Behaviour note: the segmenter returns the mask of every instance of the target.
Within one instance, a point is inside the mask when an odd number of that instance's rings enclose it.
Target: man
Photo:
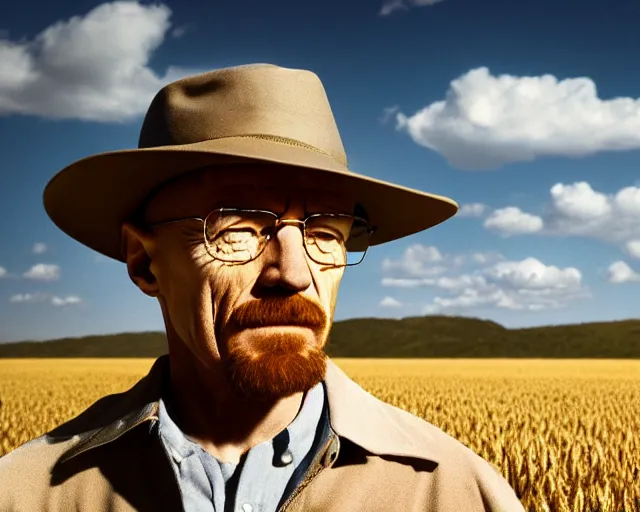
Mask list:
[[[180,80],[163,88],[151,104],[142,127],[138,149],[97,155],[72,164],[51,180],[44,193],[45,208],[54,222],[67,234],[94,250],[125,263],[132,281],[144,294],[158,299],[164,318],[170,353],[158,359],[148,375],[127,392],[103,398],[74,419],[0,459],[0,511],[245,511],[427,511],[431,512],[524,511],[515,494],[495,468],[436,427],[404,411],[381,402],[350,380],[324,353],[336,303],[339,284],[346,267],[360,262],[369,247],[432,227],[455,214],[458,206],[451,200],[360,176],[348,170],[345,154],[323,86],[315,73],[266,65],[253,65],[220,70]]]

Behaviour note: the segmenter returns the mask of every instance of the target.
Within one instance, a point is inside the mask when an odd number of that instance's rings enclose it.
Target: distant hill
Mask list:
[[[492,321],[462,317],[440,316],[424,316],[399,319],[363,318],[334,322],[326,352],[332,357],[409,358],[640,358],[640,320],[635,320],[515,329],[507,329]],[[0,358],[30,358],[117,357],[154,358],[167,352],[167,344],[164,332],[140,332],[61,339],[43,342],[25,342],[0,344]]]

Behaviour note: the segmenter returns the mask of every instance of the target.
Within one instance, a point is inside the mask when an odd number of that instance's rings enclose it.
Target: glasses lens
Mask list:
[[[369,247],[370,243],[370,225],[364,219],[355,218],[352,224],[346,245],[347,251],[347,265],[349,266],[358,264],[362,262]]]
[[[267,235],[275,225],[276,216],[265,212],[253,212],[249,211],[235,212],[228,212],[224,211],[207,219],[205,226],[205,234],[207,243],[211,256],[222,261],[234,263],[242,263],[250,261],[258,256],[264,248],[267,242]]]
[[[268,235],[273,233],[277,220],[277,216],[268,212],[241,210],[243,211],[225,211],[214,214],[207,218],[205,224],[205,234],[208,250],[212,257],[223,262],[236,263],[246,263],[258,257],[268,242]],[[348,266],[360,264],[369,246],[369,227],[366,221],[346,215],[335,215],[314,215],[307,220],[305,230],[305,247],[310,258],[319,264],[335,266]]]
[[[368,224],[363,220],[349,216],[329,215],[319,215],[308,218],[305,233],[305,244],[309,256],[318,263],[327,265],[344,266],[357,265],[362,261],[369,245],[369,239]]]

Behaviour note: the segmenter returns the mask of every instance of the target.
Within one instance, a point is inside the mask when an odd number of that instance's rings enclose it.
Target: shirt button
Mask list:
[[[172,446],[170,449],[170,450],[173,457],[176,463],[180,464],[182,462],[183,458]]]
[[[292,452],[288,449],[282,454],[281,458],[281,462],[286,465],[290,464],[293,460]]]
[[[253,510],[251,505],[247,503],[246,503],[242,505],[242,508],[243,512],[252,512],[252,510]]]

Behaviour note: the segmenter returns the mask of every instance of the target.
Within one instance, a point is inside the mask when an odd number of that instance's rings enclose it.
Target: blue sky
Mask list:
[[[260,61],[315,71],[325,85],[354,172],[455,198],[463,208],[456,217],[432,229],[370,250],[363,265],[346,270],[335,319],[450,314],[492,319],[508,327],[602,321],[637,317],[640,309],[640,74],[636,61],[640,47],[640,7],[635,0],[609,2],[433,0],[322,2],[222,2],[108,3],[69,1],[44,4],[26,0],[5,5],[0,27],[0,138],[3,156],[0,180],[0,342],[164,328],[157,302],[143,295],[129,280],[124,265],[101,256],[64,235],[48,219],[42,205],[42,191],[48,180],[67,164],[90,154],[136,146],[141,120],[154,93],[168,81],[192,73]]]

